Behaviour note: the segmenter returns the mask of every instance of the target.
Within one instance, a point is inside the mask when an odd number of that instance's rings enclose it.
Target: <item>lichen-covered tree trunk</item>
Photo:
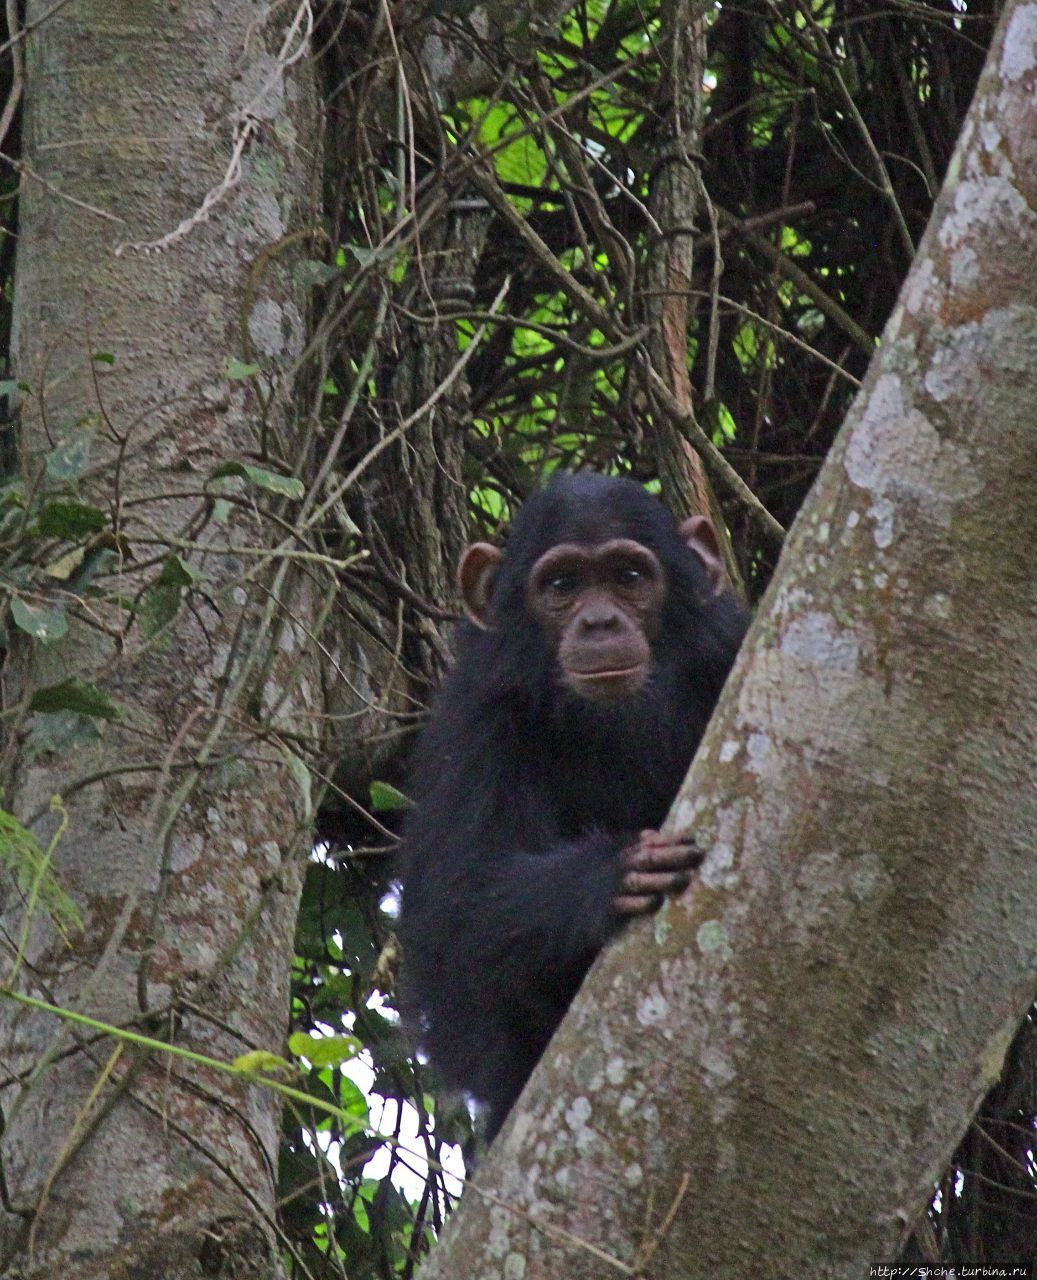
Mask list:
[[[282,1050],[298,887],[308,850],[303,754],[320,690],[305,648],[330,585],[317,564],[297,574],[291,484],[276,475],[303,463],[288,407],[293,364],[303,347],[304,315],[290,266],[314,226],[319,120],[305,52],[308,5],[257,6],[252,0],[79,0],[68,6],[28,0],[23,169],[17,273],[15,369],[22,384],[23,501],[49,504],[55,562],[24,573],[7,666],[3,805],[36,832],[82,921],[60,930],[36,890],[4,889],[4,984],[23,994],[226,1062],[252,1049]],[[118,1041],[0,995],[2,1273],[21,1276],[274,1277],[280,1269],[273,1215],[279,1108],[277,1095],[173,1055]],[[24,628],[25,617],[43,619],[35,637]]]
[[[934,216],[859,400],[804,510],[672,819],[710,849],[699,882],[649,923],[629,930],[596,967],[426,1271],[432,1277],[717,1277],[864,1276],[870,1264],[891,1263],[985,1089],[998,1075],[1006,1047],[1033,994],[1037,965],[1037,502],[1037,4],[1008,5]]]

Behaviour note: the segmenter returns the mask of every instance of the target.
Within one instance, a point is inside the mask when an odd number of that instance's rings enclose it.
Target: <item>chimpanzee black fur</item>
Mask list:
[[[619,890],[622,852],[641,831],[661,824],[692,759],[744,634],[747,612],[729,592],[717,593],[700,558],[687,544],[676,521],[660,502],[631,480],[581,474],[558,476],[523,505],[513,525],[493,588],[487,629],[465,622],[460,629],[458,659],[439,696],[432,719],[418,746],[413,791],[417,803],[405,824],[401,932],[404,951],[404,1001],[420,1044],[444,1078],[487,1106],[489,1136],[497,1132],[601,947],[624,921],[612,904]],[[651,646],[650,676],[641,691],[610,706],[583,699],[559,680],[555,651],[527,603],[531,571],[543,553],[563,542],[596,546],[615,538],[633,539],[655,554],[665,574],[665,597]]]

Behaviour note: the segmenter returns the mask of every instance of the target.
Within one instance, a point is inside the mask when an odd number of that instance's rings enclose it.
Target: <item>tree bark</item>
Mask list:
[[[890,1263],[984,1092],[996,1077],[1037,976],[1037,585],[1033,549],[1037,541],[1037,5],[1019,0],[1007,7],[933,218],[858,401],[798,521],[731,682],[671,817],[711,851],[692,890],[610,948],[595,968],[423,1275],[433,1277],[757,1277],[866,1275],[869,1264]]]
[[[24,159],[16,297],[16,373],[28,388],[22,407],[25,493],[62,489],[43,460],[56,449],[89,450],[74,496],[108,513],[110,562],[85,596],[69,580],[36,575],[26,588],[26,602],[67,606],[68,636],[45,646],[12,629],[3,802],[37,833],[44,848],[59,829],[49,798],[62,795],[69,826],[57,839],[53,866],[83,915],[68,942],[39,908],[11,966],[28,907],[20,894],[5,894],[3,926],[9,957],[4,981],[35,997],[220,1059],[283,1046],[297,893],[310,842],[294,743],[311,733],[319,686],[307,649],[328,584],[258,550],[283,546],[284,528],[263,518],[271,496],[236,479],[212,482],[213,468],[235,458],[276,470],[294,462],[295,426],[287,409],[293,365],[303,348],[305,301],[292,281],[291,259],[315,224],[319,115],[304,51],[307,6],[274,6],[265,20],[252,0],[175,4],[149,0],[80,0],[69,7],[28,0]],[[186,1062],[69,1028],[52,1016],[0,999],[4,1113],[2,1271],[21,1276],[271,1277],[281,1272],[273,1219],[280,1108],[276,1095]],[[93,683],[122,707],[122,717],[62,754],[26,704],[33,693],[73,676]],[[180,611],[154,629],[144,620],[171,589],[184,595]],[[159,582],[173,554],[198,577]],[[227,377],[231,357],[261,366],[254,376]],[[213,520],[213,497],[222,492],[228,509]]]
[[[701,185],[698,169],[703,127],[703,78],[705,73],[707,12],[696,0],[668,0],[660,6],[661,73],[658,93],[660,113],[668,124],[652,184],[649,208],[659,228],[647,265],[647,310],[651,325],[649,344],[652,360],[683,414],[695,416],[689,365],[689,317],[693,313],[692,298],[695,224]],[[653,426],[653,444],[659,470],[662,497],[670,510],[681,519],[694,513],[710,516],[718,530],[724,530],[723,512],[705,472],[703,460],[659,404]],[[741,587],[740,573],[728,539],[722,536],[720,546],[729,579]]]

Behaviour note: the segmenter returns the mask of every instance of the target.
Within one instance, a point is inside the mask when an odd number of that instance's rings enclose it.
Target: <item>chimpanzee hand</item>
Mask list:
[[[665,895],[679,895],[690,884],[691,872],[701,864],[704,854],[685,837],[648,830],[642,830],[636,843],[624,849],[621,855],[622,875],[612,902],[613,909],[621,916],[632,916],[650,913],[659,908]]]

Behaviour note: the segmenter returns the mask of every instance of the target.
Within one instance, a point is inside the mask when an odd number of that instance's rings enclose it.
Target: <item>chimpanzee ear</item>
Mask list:
[[[467,616],[476,625],[485,629],[488,625],[487,621],[493,584],[503,556],[501,550],[488,543],[478,542],[468,547],[461,559],[458,570],[458,583]]]
[[[681,534],[687,544],[698,556],[706,570],[715,592],[722,590],[728,581],[718,538],[712,522],[706,516],[696,515],[685,519],[680,526]]]

